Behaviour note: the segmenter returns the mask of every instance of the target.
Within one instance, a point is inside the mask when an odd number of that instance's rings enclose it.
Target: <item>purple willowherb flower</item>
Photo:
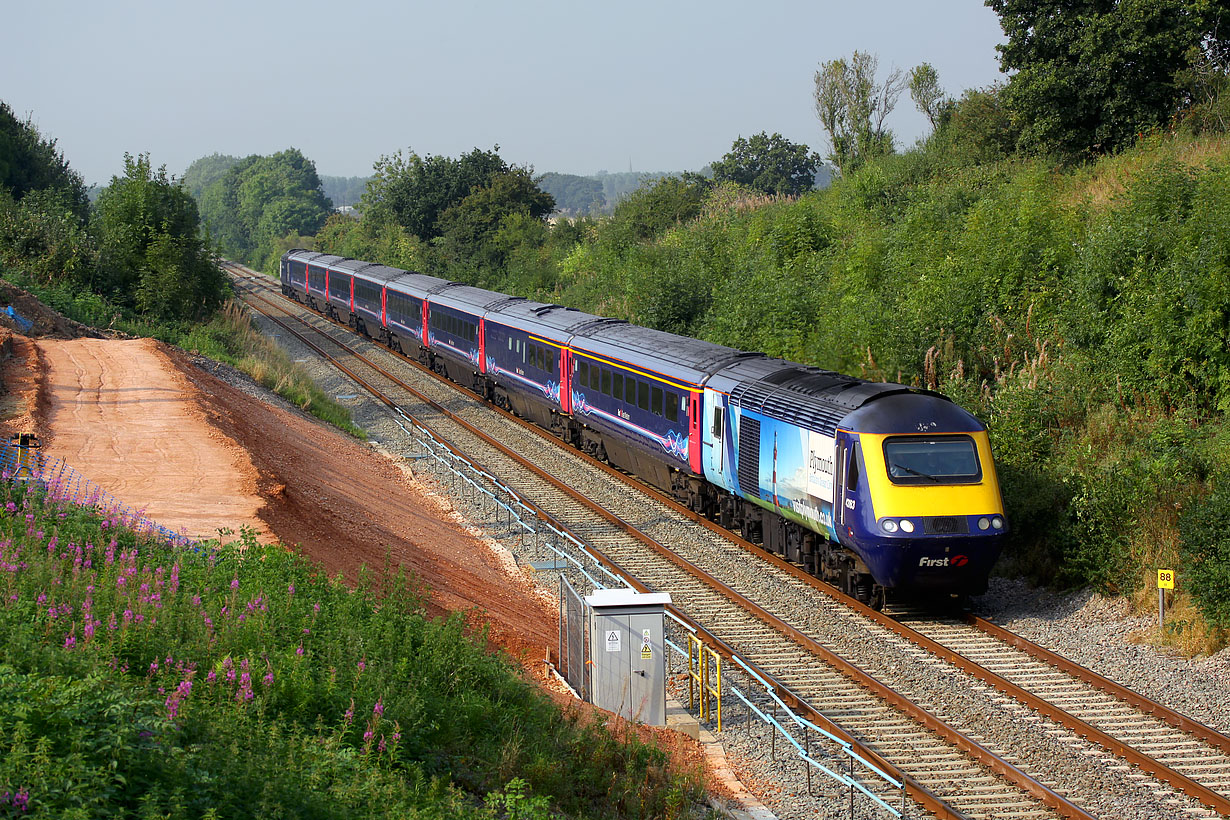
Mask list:
[[[262,680],[265,686],[272,686],[274,678],[272,671],[268,671]]]
[[[12,800],[12,805],[21,812],[25,813],[28,809],[29,800],[30,796],[28,790],[23,787],[17,791]]]
[[[386,742],[384,736],[382,735],[378,743],[378,752],[383,754],[386,750]]]
[[[231,586],[231,590],[237,590],[239,586],[239,582],[236,574],[232,579]]]
[[[293,583],[289,585],[288,590],[288,594],[292,597],[295,593],[295,587]]]
[[[302,644],[300,644],[297,648],[295,653],[299,656],[303,656],[304,654],[304,648]]]
[[[373,714],[376,718],[380,718],[383,714],[384,710],[381,699],[378,699],[375,704],[373,710]]]
[[[365,663],[365,659],[362,659],[358,662],[357,667],[360,674],[365,670],[366,665]]]
[[[65,638],[64,647],[66,650],[70,650],[74,648],[76,644],[75,636],[71,633]]]
[[[213,684],[216,680],[217,676],[216,671],[211,669],[208,673],[206,677],[207,682]]]
[[[344,714],[344,721],[347,725],[352,721],[354,713],[354,701],[355,700],[351,699],[349,708],[347,710]]]

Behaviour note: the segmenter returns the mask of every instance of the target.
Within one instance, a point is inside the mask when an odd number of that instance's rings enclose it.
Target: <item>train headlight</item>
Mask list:
[[[979,529],[985,531],[990,527],[990,521],[987,517],[983,517],[979,519],[977,524]]]
[[[1002,517],[996,516],[991,520],[991,524],[996,530],[1003,529],[1004,523]]]
[[[898,528],[897,522],[891,519],[886,519],[881,522],[881,525],[885,532],[892,533],[897,532]]]
[[[914,531],[915,527],[914,523],[908,519],[903,519],[900,523],[900,527],[903,532],[910,533]]]

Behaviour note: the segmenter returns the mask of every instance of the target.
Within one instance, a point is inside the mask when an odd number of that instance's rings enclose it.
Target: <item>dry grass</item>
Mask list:
[[[1152,137],[1143,140],[1135,147],[1102,159],[1073,176],[1067,194],[1062,200],[1069,206],[1085,206],[1095,210],[1103,210],[1111,206],[1138,176],[1161,163],[1172,162],[1181,166],[1195,169],[1230,160],[1230,134],[1207,134],[1186,139],[1180,136]]]

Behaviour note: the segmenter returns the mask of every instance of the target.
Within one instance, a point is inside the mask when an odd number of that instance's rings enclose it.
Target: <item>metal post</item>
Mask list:
[[[805,743],[805,757],[803,761],[804,767],[806,771],[807,787],[807,792],[810,797],[812,794],[812,779],[810,763],[806,759],[810,757],[810,734],[804,727],[803,732]]]
[[[849,773],[850,781],[849,798],[850,820],[854,820],[854,760],[853,755],[848,755],[849,761]]]
[[[1158,591],[1159,599],[1159,629],[1164,631],[1165,605],[1165,589],[1159,587]]]

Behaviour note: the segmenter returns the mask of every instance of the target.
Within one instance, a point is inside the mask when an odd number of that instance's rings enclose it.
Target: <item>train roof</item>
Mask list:
[[[355,269],[355,275],[359,278],[382,284],[388,283],[402,276],[410,275],[407,271],[392,267],[373,263]]]
[[[430,300],[433,305],[439,305],[465,311],[481,317],[491,308],[510,301],[525,301],[523,297],[519,297],[466,285],[454,283],[451,287],[443,288],[432,294]]]
[[[322,253],[300,249],[287,252],[283,258],[292,258],[312,265],[333,267],[340,262],[346,261],[349,258],[335,255]]]
[[[598,322],[618,323],[624,320],[607,319],[572,308],[528,300],[506,302],[492,308],[486,319],[530,332],[535,332],[564,346],[579,328]]]
[[[878,434],[955,433],[971,433],[986,430],[985,425],[969,412],[945,397],[929,391],[909,391],[885,395],[867,403],[847,416],[841,424],[842,428],[854,432]]]
[[[763,358],[763,354],[751,353],[728,347],[622,322],[615,323],[599,320],[580,327],[570,342],[570,347],[626,363],[639,368],[660,373],[696,385],[702,384],[713,373],[732,362],[742,358],[755,357]]]
[[[915,414],[909,408],[949,406],[968,416],[944,396],[898,384],[874,382],[786,360],[764,358],[737,361],[710,379],[708,386],[729,393],[731,402],[738,406],[832,436],[839,426],[855,432],[887,432],[890,427],[896,432],[917,432],[914,428],[902,429],[903,420],[916,425]],[[907,397],[904,402],[880,403],[893,396]],[[863,409],[878,404],[882,409],[872,413]],[[919,404],[918,397],[924,397],[928,400]]]
[[[448,280],[424,274],[411,272],[399,271],[399,275],[388,281],[387,286],[390,290],[424,299],[440,290],[457,284]]]

